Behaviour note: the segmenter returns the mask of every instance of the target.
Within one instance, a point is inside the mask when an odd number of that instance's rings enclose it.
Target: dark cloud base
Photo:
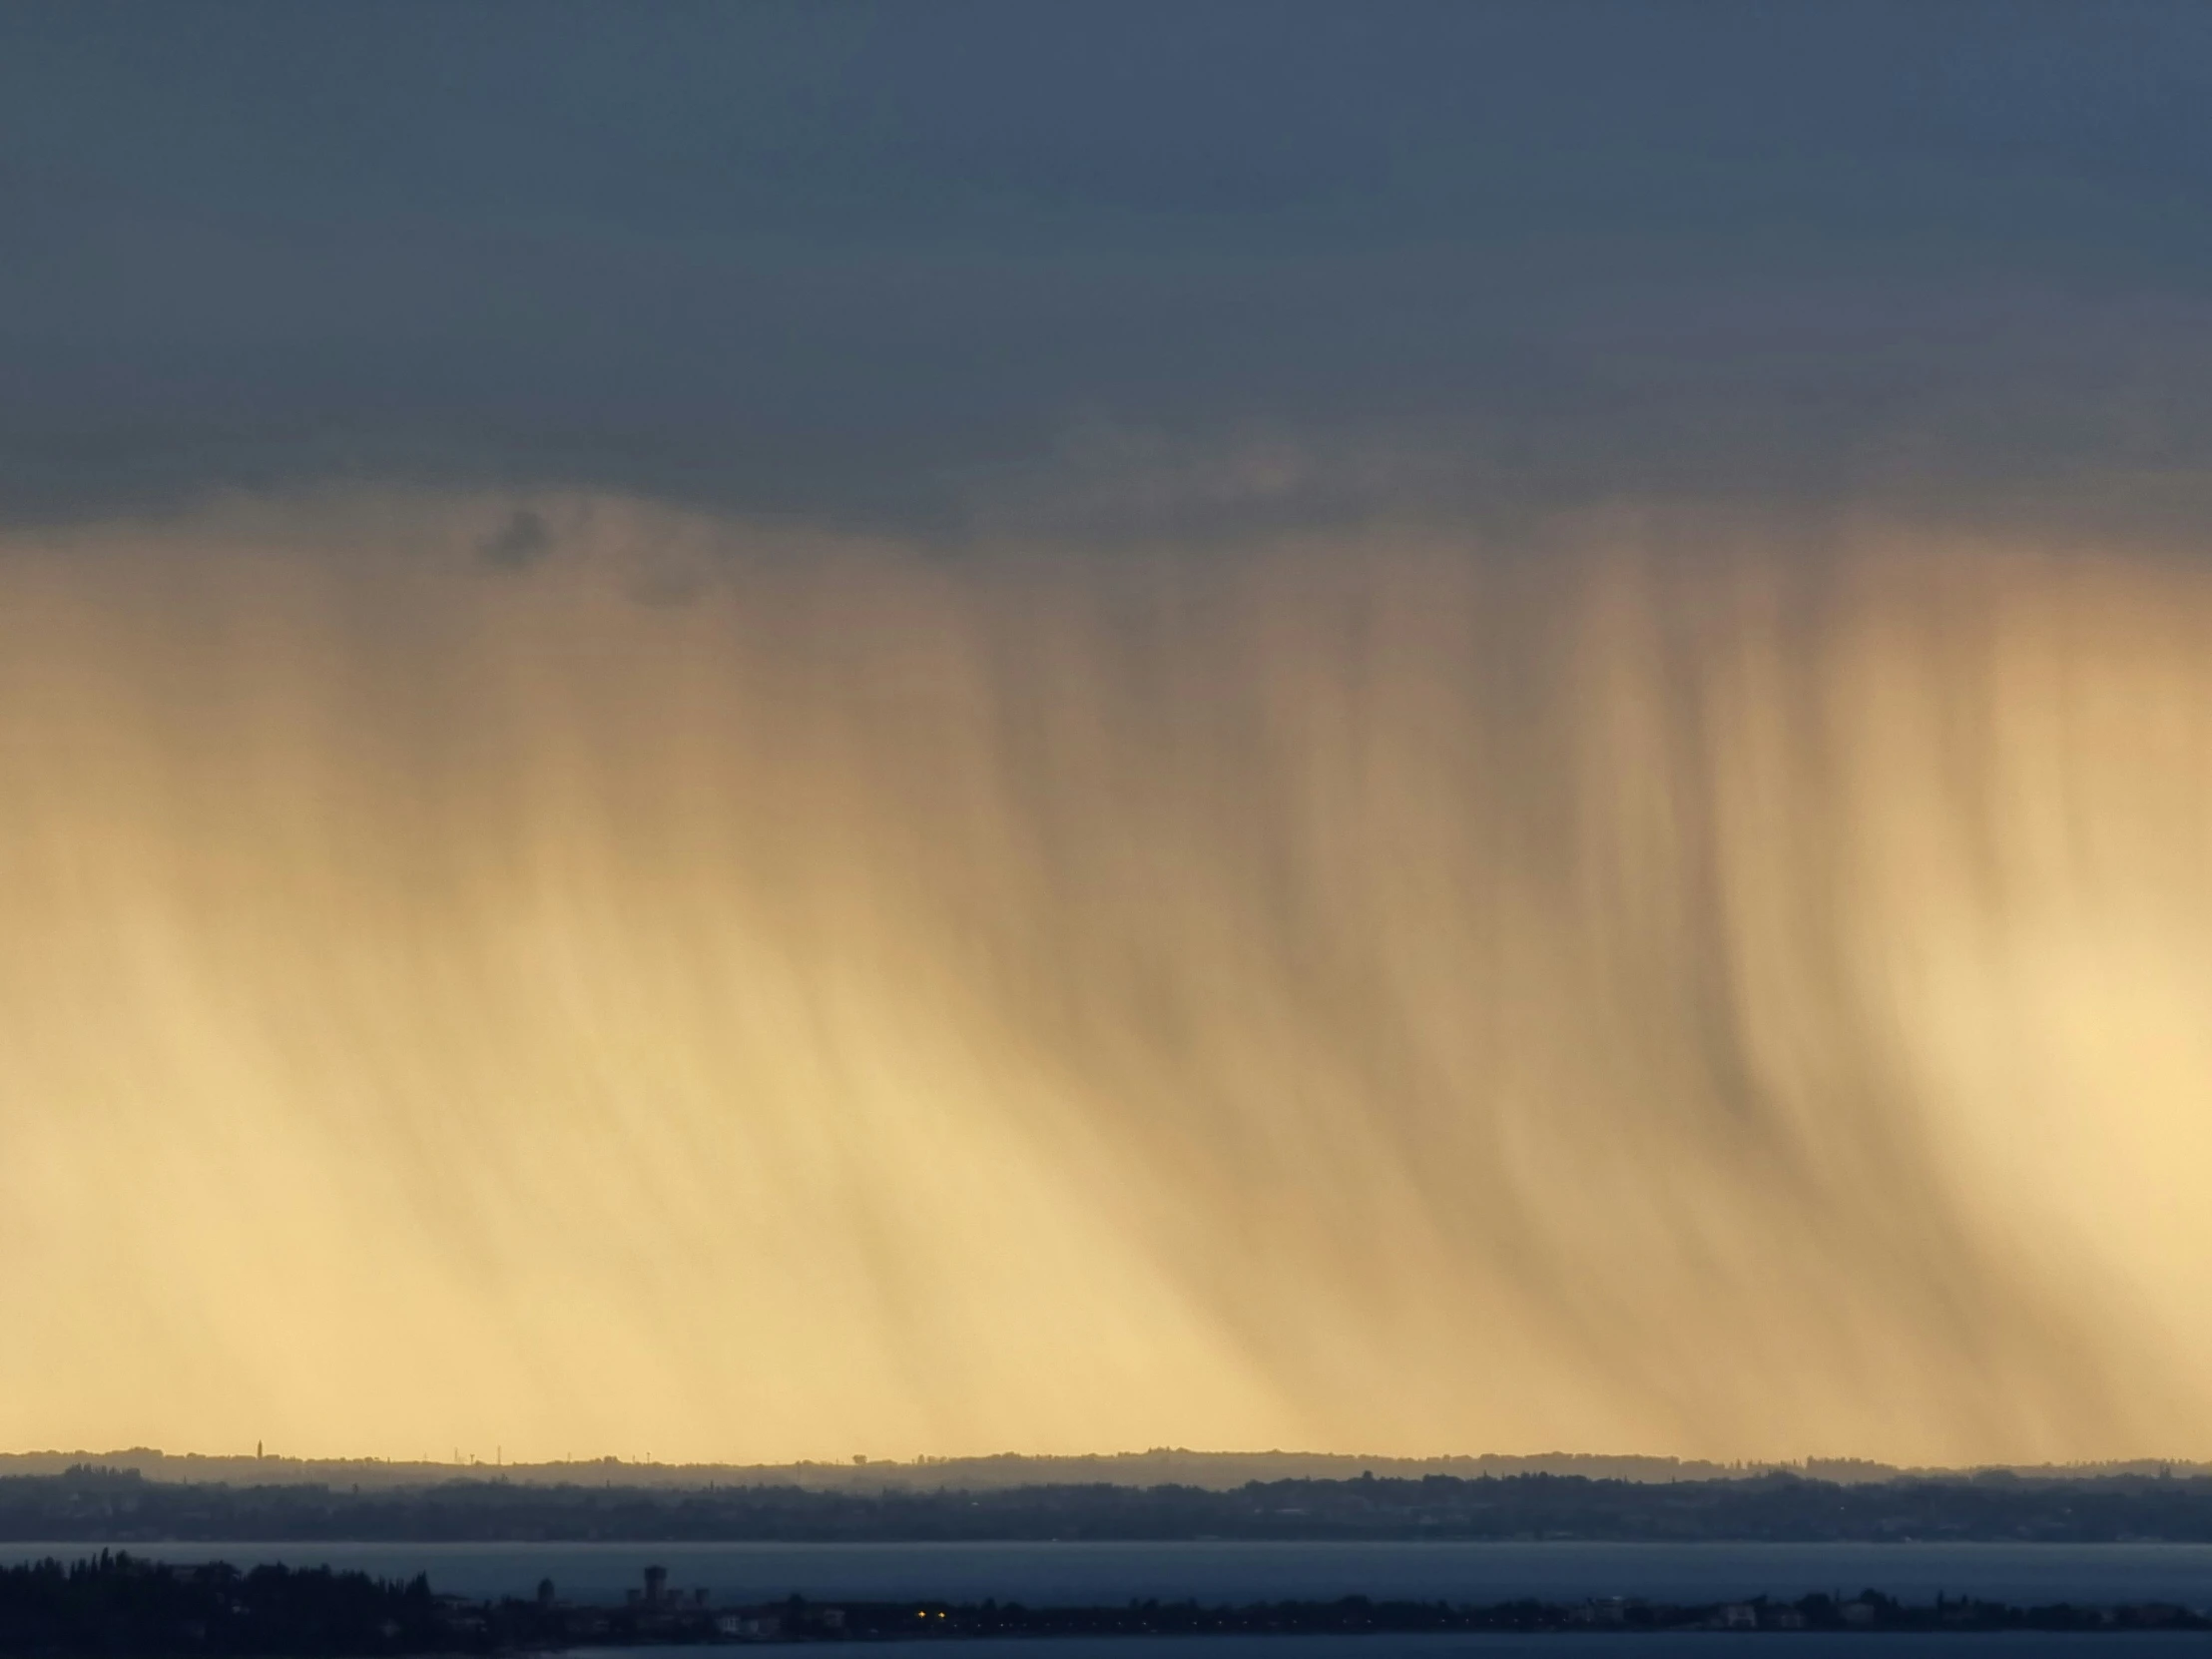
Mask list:
[[[1626,496],[1835,502],[1888,496],[1976,513],[2131,513],[2194,493],[2212,455],[2211,21],[2195,6],[1572,6],[1330,8],[667,8],[649,22],[618,6],[414,16],[260,6],[24,9],[0,23],[0,514],[16,522],[164,508],[210,494],[370,482],[623,491],[759,515],[956,540],[993,516],[1081,498],[1095,536],[1190,536],[1407,512],[1515,514]],[[1100,452],[1172,456],[1171,469],[1266,450],[1304,458],[1256,491],[1104,489]]]

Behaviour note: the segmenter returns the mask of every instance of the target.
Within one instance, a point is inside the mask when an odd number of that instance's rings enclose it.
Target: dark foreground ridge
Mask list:
[[[1964,1599],[1910,1606],[1870,1589],[1848,1600],[1817,1593],[1798,1600],[1686,1605],[1616,1600],[1563,1604],[1524,1600],[1488,1605],[1347,1599],[1222,1607],[1150,1601],[1115,1606],[1027,1608],[1017,1603],[863,1602],[819,1605],[799,1598],[748,1606],[713,1606],[705,1592],[672,1592],[658,1567],[623,1608],[563,1603],[549,1580],[531,1600],[477,1601],[435,1594],[422,1575],[401,1583],[322,1568],[162,1564],[104,1551],[98,1558],[0,1568],[0,1653],[12,1655],[294,1656],[552,1651],[584,1643],[696,1645],[1001,1637],[1517,1632],[1567,1632],[1595,1627],[1654,1632],[1687,1630],[1917,1632],[2212,1630],[2205,1612],[2166,1604],[2022,1607]]]
[[[669,1487],[455,1481],[416,1487],[191,1484],[146,1479],[135,1471],[82,1467],[61,1475],[0,1478],[0,1541],[106,1543],[255,1540],[374,1541],[844,1542],[1098,1540],[1580,1539],[1598,1541],[2212,1541],[2212,1477],[2143,1475],[2031,1480],[2009,1475],[1846,1483],[1775,1474],[1749,1479],[1650,1482],[1534,1474],[1501,1477],[1255,1481],[1228,1491],[1184,1485],[1042,1485],[1001,1489],[830,1491],[772,1485]]]

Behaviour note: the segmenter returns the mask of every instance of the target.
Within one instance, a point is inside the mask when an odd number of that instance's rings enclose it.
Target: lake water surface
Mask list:
[[[2212,1653],[2212,1634],[2148,1632],[2110,1635],[2020,1634],[1879,1634],[1801,1633],[1763,1637],[1711,1632],[1652,1633],[1577,1632],[1551,1635],[1422,1635],[1017,1639],[996,1641],[949,1640],[927,1644],[924,1659],[1706,1659],[1717,1654],[1732,1659],[2087,1659],[2111,1653],[2146,1659],[2180,1659]],[[671,1648],[579,1649],[566,1659],[671,1659]]]
[[[948,1543],[324,1543],[229,1541],[129,1545],[133,1553],[171,1560],[323,1564],[390,1577],[426,1572],[436,1590],[472,1595],[527,1594],[547,1576],[568,1600],[618,1602],[650,1563],[667,1566],[673,1588],[706,1588],[717,1601],[757,1601],[798,1594],[817,1600],[993,1597],[1033,1604],[1107,1604],[1147,1598],[1225,1603],[1348,1595],[1488,1603],[1526,1596],[1557,1602],[1616,1595],[1691,1602],[1876,1588],[1911,1602],[1963,1593],[2015,1603],[2165,1601],[2212,1608],[2212,1546],[2195,1544],[1399,1542]],[[100,1545],[58,1541],[0,1545],[0,1561],[96,1553]],[[1206,1659],[1232,1659],[1236,1638],[1209,1638]],[[1081,1641],[1064,1638],[1051,1646],[1058,1659],[1081,1659]],[[1306,1638],[1275,1638],[1268,1653],[1281,1659]],[[1476,1638],[1421,1638],[1436,1654]],[[1974,1638],[1946,1637],[1944,1653],[1971,1653]],[[1908,1638],[1884,1637],[1883,1653],[1904,1659]],[[1385,1638],[1348,1638],[1372,1659]],[[1596,1652],[1604,1637],[1576,1636],[1577,1652]],[[1815,1637],[1792,1637],[1792,1653],[1812,1653]],[[1516,1652],[1502,1636],[1480,1651]],[[1006,1659],[1008,1643],[990,1643],[990,1654]],[[1652,1638],[1641,1638],[1638,1652],[1659,1652]],[[931,1645],[947,1659],[957,1641]]]

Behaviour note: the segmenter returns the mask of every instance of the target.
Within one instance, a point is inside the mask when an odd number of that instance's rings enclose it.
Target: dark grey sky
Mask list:
[[[0,16],[0,499],[19,518],[333,477],[634,487],[753,510],[941,527],[988,499],[1151,458],[1287,454],[1231,511],[1363,512],[1394,492],[1564,500],[1626,491],[1792,493],[1934,488],[1963,497],[2167,487],[2205,473],[2212,429],[2212,5],[1874,4],[1175,5],[10,5]]]

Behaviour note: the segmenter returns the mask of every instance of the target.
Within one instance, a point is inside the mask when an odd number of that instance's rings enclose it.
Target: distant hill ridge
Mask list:
[[[1394,1539],[1559,1540],[2170,1541],[2212,1544],[2212,1475],[2072,1471],[2035,1478],[2005,1470],[1840,1483],[1777,1468],[1749,1477],[1645,1481],[1543,1472],[1296,1477],[1210,1488],[1191,1482],[1027,1482],[990,1487],[951,1478],[952,1464],[942,1485],[881,1482],[871,1490],[708,1478],[698,1469],[671,1469],[662,1483],[639,1482],[630,1465],[577,1466],[566,1482],[520,1480],[480,1468],[473,1477],[411,1482],[158,1480],[131,1469],[85,1464],[58,1474],[0,1476],[0,1540],[134,1543],[184,1540],[976,1542]]]
[[[1400,1457],[1290,1451],[1221,1452],[1173,1448],[1081,1455],[994,1455],[743,1464],[597,1458],[555,1462],[513,1463],[464,1455],[451,1460],[323,1459],[268,1455],[173,1454],[145,1446],[117,1450],[40,1450],[0,1454],[0,1477],[53,1475],[88,1467],[133,1471],[144,1478],[166,1482],[407,1487],[496,1477],[523,1484],[613,1483],[630,1487],[777,1486],[827,1491],[987,1490],[1062,1484],[1179,1485],[1227,1491],[1255,1481],[1348,1479],[1369,1472],[1387,1479],[1545,1474],[1652,1483],[1746,1479],[1781,1473],[1844,1484],[2007,1476],[2030,1480],[2070,1480],[2101,1477],[2212,1474],[2212,1462],[2152,1458],[2040,1465],[1904,1466],[1853,1458],[1729,1462],[1642,1455],[1561,1452]]]

